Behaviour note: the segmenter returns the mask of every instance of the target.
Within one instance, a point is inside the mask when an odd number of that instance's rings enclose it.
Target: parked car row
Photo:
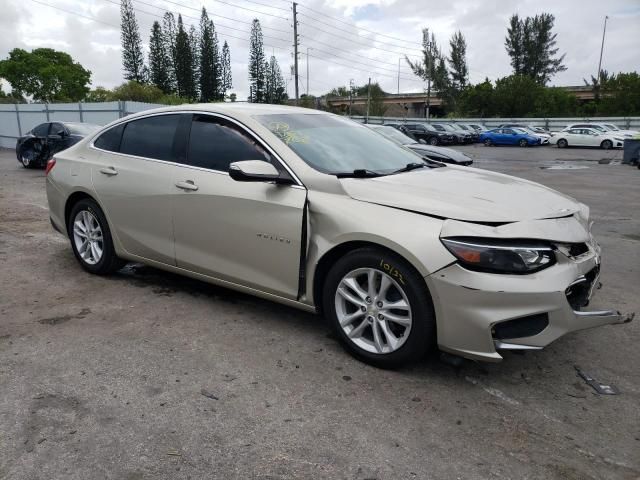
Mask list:
[[[452,122],[437,122],[384,123],[387,126],[392,127],[413,138],[416,142],[429,144],[433,146],[459,144],[466,144],[478,142],[483,143],[487,146],[502,145],[513,145],[523,147],[545,145],[556,145],[560,148],[571,147],[597,147],[605,149],[622,148],[625,138],[632,138],[640,134],[638,131],[621,129],[615,125],[606,123],[585,123],[569,125],[559,132],[550,132],[539,126],[516,123],[503,124],[496,128],[488,129],[480,124]]]

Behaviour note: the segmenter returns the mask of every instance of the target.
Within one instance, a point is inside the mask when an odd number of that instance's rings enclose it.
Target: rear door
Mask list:
[[[138,119],[113,127],[94,141],[94,147],[101,150],[101,154],[92,172],[93,184],[114,233],[126,251],[131,254],[170,265],[175,265],[172,219],[172,198],[175,188],[173,184],[177,162],[184,158],[184,142],[175,141],[181,114],[161,114]]]
[[[273,183],[235,181],[227,174],[230,163],[245,160],[261,160],[271,162],[280,170],[284,168],[272,152],[248,130],[230,119],[208,114],[194,114],[189,135],[187,164],[178,169],[173,181],[175,242],[176,260],[179,267],[238,284],[255,288],[293,299],[297,298],[301,252],[303,216],[306,200],[306,189],[300,185],[277,185]]]

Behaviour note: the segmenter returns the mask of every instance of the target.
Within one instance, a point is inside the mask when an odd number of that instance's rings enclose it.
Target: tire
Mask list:
[[[437,146],[439,143],[439,141],[437,137],[431,137],[428,141],[429,144],[433,146]]]
[[[613,148],[613,142],[610,140],[605,140],[601,142],[600,146],[602,149],[609,150]]]
[[[346,350],[361,361],[382,368],[397,368],[404,364],[417,361],[425,355],[436,342],[435,316],[431,297],[423,279],[410,264],[395,254],[374,248],[363,248],[352,251],[336,262],[327,275],[323,289],[323,312]],[[371,297],[367,295],[370,275],[374,278],[374,288],[370,291]],[[388,285],[380,299],[376,297],[383,285]],[[386,305],[404,303],[401,308],[390,308]]]
[[[557,147],[560,148],[564,148],[568,147],[568,143],[566,139],[562,138],[557,141]]]
[[[526,139],[521,139],[518,143],[519,146],[522,147],[527,147],[528,145],[528,143]]]
[[[84,198],[73,205],[67,223],[68,234],[74,254],[83,269],[91,273],[99,275],[105,275],[115,272],[124,266],[125,262],[117,257],[114,247],[108,223],[104,214],[94,199]],[[82,248],[87,242],[82,240],[87,237],[87,229],[92,239],[93,247]]]
[[[484,145],[488,147],[489,147],[493,145],[493,143],[490,138],[489,140],[488,138],[484,140]]]

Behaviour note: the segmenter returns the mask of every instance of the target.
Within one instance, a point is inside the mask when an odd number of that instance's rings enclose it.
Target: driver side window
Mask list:
[[[231,163],[239,161],[252,160],[260,160],[273,163],[271,155],[254,139],[232,122],[208,115],[194,115],[192,122],[190,134],[187,161],[188,165],[219,171],[227,172]]]

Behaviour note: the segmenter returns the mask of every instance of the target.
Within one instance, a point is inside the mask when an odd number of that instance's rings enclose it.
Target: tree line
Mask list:
[[[211,102],[222,101],[226,98],[236,99],[228,93],[232,87],[231,57],[229,45],[226,41],[220,46],[214,23],[203,6],[198,29],[192,25],[188,29],[180,15],[176,18],[170,11],[164,14],[162,22],[154,21],[150,34],[148,64],[144,59],[137,21],[131,0],[121,0],[121,26],[122,60],[125,79],[142,84],[150,83],[168,95],[175,95],[189,101]],[[259,21],[255,18],[251,26],[250,42],[249,72],[250,90],[249,101],[261,103],[282,103],[286,98],[286,90],[281,71],[274,55],[267,61],[264,53],[263,38]]]

